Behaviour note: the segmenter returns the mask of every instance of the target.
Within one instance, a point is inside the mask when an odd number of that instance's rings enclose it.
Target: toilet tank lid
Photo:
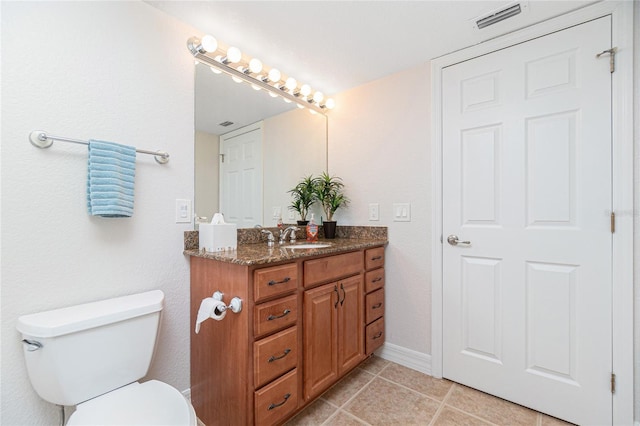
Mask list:
[[[18,318],[17,325],[18,331],[27,336],[44,338],[58,336],[117,322],[162,310],[164,294],[160,289],[147,292],[115,298],[22,316]]]

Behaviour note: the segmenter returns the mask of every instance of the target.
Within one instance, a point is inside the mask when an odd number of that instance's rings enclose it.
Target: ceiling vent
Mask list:
[[[479,18],[474,19],[476,29],[482,29],[517,15],[521,13],[526,6],[526,4],[516,3],[492,12]]]
[[[223,127],[227,127],[233,125],[234,123],[230,121],[225,121],[218,124]]]

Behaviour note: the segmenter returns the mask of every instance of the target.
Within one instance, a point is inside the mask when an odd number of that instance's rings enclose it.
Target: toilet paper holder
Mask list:
[[[219,311],[223,312],[229,308],[233,313],[239,313],[242,309],[242,300],[238,297],[233,297],[231,300],[229,305],[220,306]],[[224,293],[220,292],[221,291],[216,291],[213,295],[214,300],[223,301]]]

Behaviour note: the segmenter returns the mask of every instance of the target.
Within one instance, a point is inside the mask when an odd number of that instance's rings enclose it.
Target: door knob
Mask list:
[[[472,243],[469,241],[459,241],[458,237],[455,235],[450,235],[447,237],[447,241],[450,245],[455,246],[459,244],[469,245]]]

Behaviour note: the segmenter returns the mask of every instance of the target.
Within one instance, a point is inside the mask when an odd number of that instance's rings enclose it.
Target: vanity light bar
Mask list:
[[[333,99],[327,99],[322,103],[314,101],[313,97],[308,96],[300,97],[302,89],[297,87],[297,82],[289,76],[286,83],[280,84],[282,80],[274,81],[253,77],[248,71],[249,63],[245,66],[241,66],[239,70],[233,66],[238,66],[239,61],[230,62],[228,58],[229,50],[226,54],[213,57],[209,55],[214,53],[219,50],[217,42],[213,37],[208,35],[200,39],[196,37],[190,37],[186,45],[197,61],[204,63],[230,76],[235,80],[240,80],[248,83],[254,87],[263,89],[282,97],[287,101],[295,102],[301,107],[309,108],[312,111],[324,114],[335,105]],[[291,87],[295,81],[295,87]],[[316,94],[321,94],[321,92],[316,92]]]

